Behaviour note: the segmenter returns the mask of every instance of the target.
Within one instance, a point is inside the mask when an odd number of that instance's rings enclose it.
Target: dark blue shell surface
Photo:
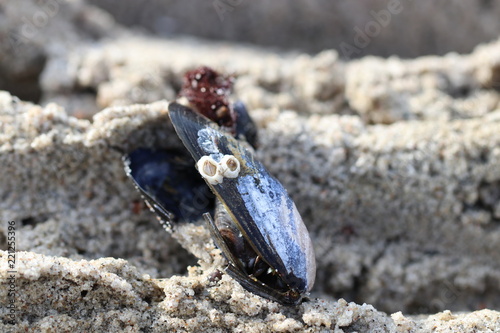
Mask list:
[[[234,103],[233,107],[236,114],[236,136],[238,139],[242,138],[248,142],[253,148],[256,148],[257,134],[257,129],[255,124],[249,114],[244,103],[239,101]]]
[[[144,148],[138,148],[129,154],[125,155],[124,160],[126,172],[141,193],[152,210],[159,215],[163,222],[172,223],[179,221],[198,221],[204,213],[209,212],[213,209],[213,195],[199,175],[193,167],[191,157],[184,153],[176,151]]]
[[[203,116],[196,113],[189,108],[172,102],[169,106],[169,114],[177,134],[191,154],[195,161],[199,161],[203,156],[209,156],[218,163],[225,155],[234,156],[239,162],[241,167],[238,176],[234,178],[226,178],[219,184],[207,183],[223,204],[238,228],[260,258],[266,262],[281,278],[288,287],[301,296],[283,302],[298,303],[304,294],[310,291],[314,283],[316,271],[315,257],[311,241],[307,230],[294,203],[281,183],[271,176],[262,164],[255,158],[251,147],[223,131],[214,123]],[[246,280],[243,272],[239,271],[234,274],[243,285],[250,289],[248,285],[253,283]],[[271,297],[279,301],[279,297]]]

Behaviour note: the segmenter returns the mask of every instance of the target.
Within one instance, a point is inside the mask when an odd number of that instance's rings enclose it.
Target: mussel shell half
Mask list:
[[[170,226],[179,221],[186,222],[199,220],[203,214],[213,209],[213,195],[193,167],[191,157],[186,153],[168,150],[143,148],[139,148],[123,157],[126,172],[151,208],[162,220]]]
[[[239,140],[241,138],[245,140],[254,148],[256,148],[257,140],[257,129],[255,124],[249,114],[243,102],[236,101],[233,106],[236,116],[236,136]]]
[[[221,184],[208,184],[212,190],[224,205],[239,229],[258,255],[273,269],[277,272],[289,287],[302,293],[308,292],[312,288],[316,272],[316,267],[313,247],[307,230],[293,202],[282,185],[275,178],[271,176],[261,163],[255,159],[250,147],[246,147],[232,136],[224,132],[214,123],[207,118],[178,103],[170,103],[169,108],[169,114],[177,134],[196,161],[205,156],[210,156],[216,161],[220,161],[224,155],[232,155],[239,160],[241,167],[238,177],[234,178],[225,178]]]

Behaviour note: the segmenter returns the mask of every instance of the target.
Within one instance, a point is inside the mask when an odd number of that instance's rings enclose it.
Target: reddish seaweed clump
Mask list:
[[[229,101],[228,97],[231,92],[234,80],[233,77],[225,77],[207,66],[203,66],[187,72],[184,76],[184,80],[182,88],[178,97],[185,97],[189,102],[197,111],[223,127],[234,133],[236,126],[236,115]]]

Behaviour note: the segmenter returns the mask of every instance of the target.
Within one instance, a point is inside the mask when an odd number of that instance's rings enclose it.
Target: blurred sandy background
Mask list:
[[[217,40],[223,40],[247,43],[262,46],[313,53],[326,49],[337,49],[342,56],[340,48],[342,42],[353,44],[357,27],[364,31],[368,26],[374,33],[370,43],[353,57],[372,55],[387,57],[393,55],[409,58],[425,55],[442,55],[449,52],[468,53],[477,45],[497,38],[500,30],[500,0],[473,1],[395,0],[348,1],[308,0],[287,1],[281,0],[196,0],[185,2],[170,0],[121,1],[117,0],[90,0],[89,2],[108,11],[121,23],[127,26],[138,26],[159,36],[171,37],[181,34]],[[369,25],[371,21],[382,22],[378,34],[376,27]],[[386,19],[383,12],[392,9],[390,17]]]

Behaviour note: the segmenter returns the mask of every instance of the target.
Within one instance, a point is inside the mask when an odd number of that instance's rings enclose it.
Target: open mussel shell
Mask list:
[[[212,213],[214,206],[214,196],[192,164],[192,156],[186,151],[179,151],[179,149],[158,149],[141,147],[123,156],[126,174],[133,182],[152,211],[156,213],[162,223],[169,228],[179,223],[199,221],[204,213]],[[255,125],[242,102],[235,102],[234,107],[236,118],[236,136],[240,139],[248,142],[255,148],[257,135],[257,130]]]
[[[186,153],[171,150],[159,149],[139,148],[123,157],[126,172],[142,195],[148,205],[169,227],[180,221],[185,222],[198,221],[204,213],[209,212],[213,209],[213,195],[193,167],[192,158]]]
[[[220,181],[207,183],[222,203],[243,236],[252,247],[257,255],[268,264],[271,269],[277,273],[293,293],[281,298],[279,295],[272,298],[282,302],[294,304],[300,301],[301,296],[310,291],[314,283],[316,271],[314,252],[308,232],[295,205],[280,182],[270,175],[264,167],[255,157],[250,146],[237,140],[231,135],[221,130],[218,125],[187,107],[172,102],[169,106],[169,114],[177,134],[196,162],[205,156],[218,164],[227,156],[236,158],[239,163],[239,174],[235,177],[224,178]],[[272,286],[258,285],[260,283],[248,278],[242,270],[237,268],[238,264],[233,262],[233,266],[229,270],[246,289],[260,289],[259,294],[269,297],[268,293],[272,293]],[[236,258],[229,261],[237,261],[237,256],[225,253],[226,257]],[[226,246],[223,252],[230,251]]]

